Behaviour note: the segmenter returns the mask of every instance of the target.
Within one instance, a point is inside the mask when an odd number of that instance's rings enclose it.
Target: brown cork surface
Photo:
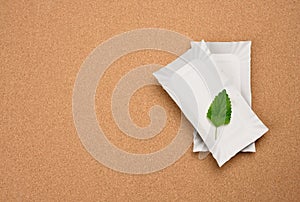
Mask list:
[[[300,141],[299,90],[300,63],[299,59],[300,5],[299,1],[169,1],[1,1],[0,14],[1,25],[0,30],[1,51],[0,66],[0,133],[0,197],[1,201],[140,201],[300,201],[300,166],[299,145]],[[220,41],[252,40],[252,83],[253,109],[271,130],[257,142],[257,152],[253,154],[239,154],[219,169],[212,156],[200,162],[190,148],[174,165],[157,172],[145,175],[131,175],[114,171],[97,162],[84,148],[79,139],[74,125],[72,113],[72,96],[74,83],[81,65],[90,52],[101,43],[115,35],[139,28],[163,28],[183,34],[195,40]],[[148,50],[130,54],[121,58],[110,67],[99,84],[96,96],[96,112],[99,122],[109,140],[119,147],[129,152],[146,153],[156,151],[170,143],[179,127],[180,111],[163,90],[156,86],[145,87],[136,92],[130,101],[130,112],[133,120],[140,126],[146,126],[150,122],[145,116],[153,104],[159,104],[165,107],[168,115],[167,124],[163,132],[152,139],[140,141],[125,136],[117,127],[111,117],[109,100],[113,89],[121,76],[137,66],[145,64],[156,63],[165,65],[176,57],[160,51]]]

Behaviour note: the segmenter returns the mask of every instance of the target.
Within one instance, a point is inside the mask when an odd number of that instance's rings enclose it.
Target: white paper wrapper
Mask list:
[[[259,119],[242,96],[240,92],[222,72],[218,72],[217,68],[212,60],[211,55],[204,51],[199,46],[195,46],[171,63],[153,74],[179,107],[190,122],[200,135],[206,146],[216,160],[219,166],[221,166],[236,154],[247,146],[255,141],[269,130]],[[215,139],[215,128],[206,116],[207,111],[214,97],[220,93],[225,88],[231,100],[232,108],[232,112],[230,124],[218,127],[218,138]],[[202,42],[204,46],[206,42]]]

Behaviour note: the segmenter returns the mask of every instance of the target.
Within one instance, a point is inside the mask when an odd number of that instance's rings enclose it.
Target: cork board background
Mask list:
[[[299,1],[143,1],[85,1],[1,1],[0,12],[0,39],[1,43],[0,82],[0,197],[1,201],[55,201],[59,200],[76,201],[242,201],[300,201],[300,170],[299,145],[300,141],[299,90],[299,59],[300,5]],[[252,81],[253,109],[271,130],[257,142],[257,154],[239,154],[220,169],[212,157],[199,161],[191,148],[175,164],[161,171],[145,175],[131,175],[113,171],[94,160],[82,145],[77,135],[72,116],[72,93],[75,80],[81,64],[90,52],[102,42],[117,34],[135,29],[148,27],[172,30],[190,37],[195,40],[224,41],[252,40]],[[139,65],[153,63],[165,65],[177,57],[163,52],[148,50],[130,54],[115,62],[105,74],[96,95],[96,111],[99,122],[109,139],[120,148],[130,152],[145,153],[156,151],[169,143],[177,132],[180,115],[180,111],[163,90],[157,86],[141,88],[131,99],[130,110],[133,120],[142,127],[150,123],[146,115],[151,105],[158,103],[165,107],[168,114],[167,125],[163,132],[150,140],[138,141],[123,135],[111,119],[109,101],[112,89],[122,75]]]

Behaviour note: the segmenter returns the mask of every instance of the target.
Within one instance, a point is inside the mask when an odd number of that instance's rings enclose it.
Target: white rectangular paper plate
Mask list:
[[[251,80],[250,82],[251,75],[250,71],[251,67],[251,41],[241,41],[239,42],[206,42],[207,47],[204,51],[210,53],[212,58],[216,64],[218,72],[220,71],[224,73],[232,82],[238,91],[239,90],[246,101],[251,108]],[[199,135],[196,130],[193,133],[194,141],[193,152],[207,152],[208,149]],[[255,143],[251,143],[251,144],[242,150],[244,152],[255,152]],[[201,42],[191,42],[191,46],[197,46],[201,45]]]

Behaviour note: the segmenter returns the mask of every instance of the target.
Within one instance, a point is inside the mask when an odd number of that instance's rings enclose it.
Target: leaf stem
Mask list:
[[[216,127],[215,134],[215,141],[217,138],[217,128],[219,127]]]

